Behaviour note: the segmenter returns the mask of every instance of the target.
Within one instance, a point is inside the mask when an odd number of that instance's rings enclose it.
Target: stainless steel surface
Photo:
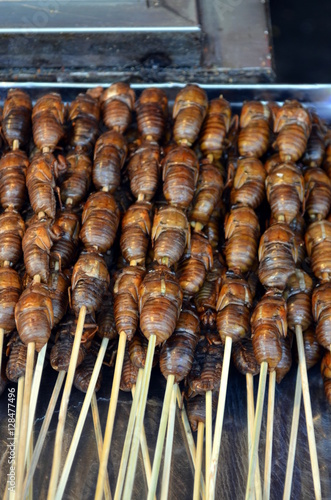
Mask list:
[[[217,486],[216,499],[229,500],[244,498],[245,484],[248,470],[247,459],[246,387],[244,378],[231,366],[225,413]],[[231,101],[234,110],[238,111],[244,99],[274,100],[280,102],[288,98],[296,98],[308,105],[314,106],[320,115],[331,123],[331,85],[305,85],[291,86],[275,85],[205,86],[210,97],[222,94]],[[271,500],[279,500],[282,496],[284,482],[295,386],[296,364],[276,389],[274,434],[271,487]],[[331,499],[331,468],[330,464],[331,446],[331,410],[325,398],[319,367],[315,367],[308,373],[322,485],[323,499]],[[93,499],[98,469],[98,461],[91,415],[89,415],[64,497],[68,499]],[[185,445],[178,409],[177,411],[169,494],[171,500],[192,498],[193,484],[192,466]],[[314,497],[304,413],[302,406],[293,481],[292,498],[296,500],[310,500]],[[155,446],[165,385],[165,381],[156,368],[153,373],[145,421],[147,440],[152,459]],[[131,402],[130,393],[120,393],[113,442],[110,455],[109,468],[110,481],[114,490]],[[34,479],[34,498],[45,499],[47,494],[58,412],[58,406]],[[7,425],[7,389],[0,399],[0,489],[0,496],[4,490],[8,466],[7,459],[8,430]],[[49,398],[57,376],[48,365],[44,373],[37,410],[35,439],[43,421]],[[25,85],[34,99],[47,91],[58,90],[66,101],[71,100],[81,89],[86,89],[90,85],[54,85],[33,83]],[[63,458],[68,450],[83,400],[82,394],[74,388],[70,400],[66,426]],[[112,370],[104,366],[102,387],[98,395],[98,401],[102,427],[105,426],[112,380]],[[134,499],[144,499],[147,492],[141,459],[138,464],[134,494]],[[267,395],[266,395],[259,452],[262,478],[265,443]],[[172,101],[181,84],[173,83],[161,86],[167,88],[168,98]],[[1,83],[0,88],[0,104],[11,84]],[[146,86],[134,84],[138,94]],[[254,379],[256,395],[258,378]]]
[[[269,21],[266,4],[258,0],[144,0],[128,0],[124,2],[100,0],[94,3],[86,0],[13,0],[0,0],[0,80],[34,81],[76,81],[103,82],[122,77],[132,82],[169,81],[231,82],[250,81],[271,81],[274,77],[272,65],[272,53],[270,45]]]

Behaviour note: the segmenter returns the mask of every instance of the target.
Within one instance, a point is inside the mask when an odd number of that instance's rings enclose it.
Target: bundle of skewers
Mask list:
[[[99,459],[94,498],[132,498],[139,451],[142,455],[149,499],[168,498],[172,467],[176,467],[173,446],[177,405],[194,473],[193,499],[215,499],[220,456],[231,359],[240,373],[246,376],[247,408],[247,476],[246,499],[270,499],[276,381],[279,385],[291,368],[293,354],[298,365],[283,498],[290,499],[302,395],[304,405],[315,498],[321,499],[321,485],[307,370],[320,361],[326,396],[331,403],[331,166],[331,142],[326,127],[315,114],[294,100],[283,103],[244,102],[240,116],[232,116],[231,106],[222,96],[209,102],[205,91],[196,85],[186,85],[175,98],[171,121],[166,93],[158,88],[146,88],[138,98],[127,83],[115,83],[107,89],[94,88],[65,106],[57,93],[46,94],[33,105],[27,93],[16,89],[9,91],[2,114],[3,153],[0,162],[0,310],[0,394],[8,381],[17,383],[15,441],[17,448],[15,491],[9,497],[19,499],[33,496],[33,480],[53,417],[57,424],[47,496],[49,500],[63,498],[90,409]],[[144,421],[152,370],[157,365],[167,381],[154,454],[150,456]],[[120,390],[133,393],[120,464],[111,464],[110,457]],[[49,363],[58,374],[38,438],[33,429],[44,365]],[[63,447],[70,396],[75,388],[85,394],[68,452],[64,456]],[[267,374],[269,378],[263,481],[260,472],[259,447]],[[107,420],[102,430],[96,394],[105,378],[110,397]],[[109,468],[115,469],[116,484],[110,485]],[[253,376],[260,378],[255,402]]]

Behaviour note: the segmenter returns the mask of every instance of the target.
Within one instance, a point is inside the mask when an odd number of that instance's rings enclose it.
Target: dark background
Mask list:
[[[270,0],[270,10],[272,29],[275,67],[278,83],[330,83],[331,77],[331,0]]]

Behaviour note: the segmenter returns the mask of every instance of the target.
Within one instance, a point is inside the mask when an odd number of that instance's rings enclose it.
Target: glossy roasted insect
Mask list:
[[[118,335],[115,325],[114,310],[114,300],[112,294],[109,289],[103,297],[102,303],[97,312],[98,336],[112,340],[117,339]]]
[[[112,194],[101,191],[91,194],[84,206],[82,217],[82,225],[79,236],[86,249],[95,248],[99,253],[104,253],[111,248],[114,242],[119,223],[119,210],[116,201]]]
[[[203,234],[194,232],[191,239],[191,243],[189,251],[183,258],[178,267],[177,274],[179,282],[185,296],[191,297],[199,291],[205,280],[207,274],[213,266],[213,255],[212,248],[207,237]]]
[[[195,348],[196,348],[199,338],[199,320],[195,311],[191,308],[184,305],[176,325],[175,331],[167,340],[163,345],[161,349],[159,362],[161,371],[166,379],[171,374],[175,376],[175,382],[178,383],[188,375],[191,369],[193,361]]]
[[[124,357],[123,365],[120,384],[120,389],[126,392],[131,391],[133,387],[136,383],[137,378],[139,369],[133,364],[130,357],[129,352],[128,346],[126,346]]]
[[[54,321],[54,326],[58,324],[61,321],[65,314],[68,306],[69,297],[68,296],[68,291],[70,284],[70,279],[68,275],[59,271],[52,271],[49,276],[48,285],[50,297],[52,302]]]
[[[317,168],[310,168],[305,171],[304,178],[306,194],[306,212],[308,215],[311,222],[319,220],[325,219],[329,213],[331,206],[331,180],[321,168],[315,167]]]
[[[312,296],[312,312],[314,320],[316,323],[316,337],[320,345],[322,345],[325,349],[330,350],[331,340],[331,331],[330,327],[331,321],[331,282],[326,282],[321,284],[320,284],[315,287]]]
[[[163,265],[157,265],[148,271],[140,287],[139,296],[140,329],[147,339],[152,335],[156,335],[156,345],[160,344],[169,338],[175,329],[179,316],[182,303],[183,294],[175,275],[170,269]]]
[[[185,144],[190,146],[194,143],[198,136],[204,119],[206,115],[208,104],[208,99],[205,91],[196,85],[188,84],[176,95],[173,111],[173,117],[174,121],[173,132],[174,140],[179,144]]]
[[[135,94],[128,84],[123,82],[118,82],[113,84],[103,92],[100,98],[101,107],[103,119],[104,122],[109,129],[113,129],[120,133],[124,133],[131,121],[131,114],[134,107],[135,99]]]
[[[137,266],[131,266],[123,268],[119,273],[114,286],[114,315],[116,327],[118,333],[124,332],[130,341],[137,330],[139,318],[138,316],[139,294],[139,289],[145,274],[144,268]]]
[[[330,405],[331,403],[331,352],[326,352],[322,360],[321,367],[321,371],[323,379],[325,394]]]
[[[205,336],[201,336],[197,345],[194,357],[192,368],[188,376],[187,380],[189,387],[189,397],[195,394],[204,394],[208,391],[217,391],[219,388],[221,375],[222,371],[223,357],[224,352],[222,344],[216,332],[211,331],[205,333]]]
[[[249,374],[253,375],[253,376],[258,374],[260,370],[260,366],[255,357],[251,338],[245,337],[238,342],[234,343],[232,349],[232,358],[235,366],[240,373],[244,375]]]
[[[216,166],[204,160],[201,165],[198,181],[194,195],[193,206],[189,216],[191,225],[191,226],[195,227],[198,223],[198,227],[204,226],[208,223],[213,212],[222,196],[224,185],[221,173]]]
[[[69,109],[68,118],[71,123],[70,141],[70,145],[78,149],[83,149],[89,152],[93,147],[97,138],[99,131],[100,110],[98,101],[94,97],[87,93],[81,93],[70,104]]]
[[[217,311],[217,328],[222,341],[224,344],[227,336],[232,338],[233,343],[237,342],[248,335],[249,329],[250,310],[253,302],[250,288],[246,280],[239,274],[232,270],[226,272],[221,286],[216,307]]]
[[[206,411],[205,396],[200,394],[190,397],[187,401],[187,412],[189,421],[193,432],[197,431],[198,427],[198,423],[201,422],[205,423],[206,415]],[[213,391],[212,404],[212,409],[213,413],[212,418],[214,419],[216,412],[218,397],[218,393]]]
[[[151,225],[152,207],[150,203],[145,201],[138,201],[131,205],[124,215],[122,221],[122,227],[120,239],[120,246],[122,255],[126,261],[144,265],[148,247],[151,230]]]
[[[138,130],[143,139],[147,139],[149,141],[159,141],[164,134],[168,112],[168,102],[166,94],[162,89],[152,87],[144,89],[136,105],[137,120]]]
[[[80,151],[78,152],[74,151],[69,153],[66,157],[67,169],[61,180],[60,187],[61,199],[63,204],[66,205],[75,207],[81,203],[86,197],[90,188],[92,173],[92,161],[86,153]]]
[[[86,394],[91,379],[96,360],[95,356],[89,352],[84,359],[81,364],[78,365],[75,372],[74,379],[73,383],[76,388],[77,389]],[[102,378],[102,372],[100,371],[94,388],[95,392],[98,392],[101,386]]]
[[[230,199],[232,205],[243,205],[251,207],[252,209],[256,209],[262,202],[265,196],[265,183],[266,173],[262,163],[256,158],[248,157],[238,159],[237,166],[234,176]]]
[[[257,249],[260,232],[259,222],[254,210],[249,207],[240,206],[233,209],[227,214],[224,225],[226,243],[225,250],[225,258],[229,269],[238,269],[243,273],[247,272],[252,267],[257,255]]]
[[[64,135],[65,108],[60,95],[56,93],[49,93],[39,98],[33,108],[32,117],[33,139],[38,149],[42,150],[45,148],[52,152]]]
[[[282,355],[280,360],[277,365],[276,370],[276,380],[278,384],[279,384],[290,370],[292,365],[292,352],[291,348],[292,344],[292,335],[289,331],[287,337],[281,337],[279,338],[281,346]]]
[[[251,319],[252,338],[254,353],[257,360],[260,365],[264,362],[267,362],[270,372],[276,368],[282,357],[282,346],[280,337],[286,337],[287,333],[287,313],[286,302],[279,291],[272,289],[265,293],[254,309]]]
[[[326,128],[318,116],[314,113],[311,114],[312,123],[312,127],[310,136],[308,140],[307,146],[303,156],[301,160],[304,165],[308,167],[321,167],[325,153],[326,146],[325,141]]]
[[[311,131],[311,118],[309,113],[297,100],[289,100],[276,110],[274,118],[274,131],[277,135],[274,147],[278,150],[281,161],[288,162],[286,161],[296,162],[303,154],[306,148],[308,139]]]
[[[61,234],[61,237],[53,243],[51,250],[51,263],[54,267],[57,262],[60,269],[66,269],[74,262],[77,252],[79,239],[80,225],[80,219],[78,214],[69,209],[66,209],[58,212],[53,226],[53,230],[56,229],[56,232]]]
[[[13,382],[17,382],[19,378],[25,375],[27,352],[27,347],[22,341],[19,336],[16,330],[11,337],[7,345],[7,352],[8,360],[6,366],[6,375],[9,381]]]
[[[26,200],[27,189],[26,188],[26,173],[29,165],[29,161],[25,153],[19,150],[7,152],[0,160],[0,200],[1,206],[5,209],[9,207],[19,211],[21,210]]]
[[[201,323],[205,326],[214,327],[216,323],[216,307],[219,290],[223,273],[225,272],[225,266],[218,252],[214,252],[213,257],[213,266],[206,276],[206,277],[202,286],[198,292],[194,297],[194,301]]]
[[[30,138],[31,126],[31,120],[32,104],[29,95],[23,90],[17,88],[15,89],[9,89],[4,103],[2,123],[2,130],[7,142],[11,149],[17,149],[14,145],[14,141],[18,141],[20,147],[25,146]]]
[[[308,329],[303,332],[303,339],[304,347],[306,362],[307,370],[311,368],[317,364],[321,359],[323,355],[324,351],[323,347],[319,343],[316,336],[315,329],[312,325]],[[298,363],[298,356],[295,350],[295,358]]]
[[[148,344],[147,340],[142,333],[138,330],[131,340],[128,345],[128,350],[132,364],[139,369],[145,367],[146,355]]]
[[[14,318],[15,307],[18,301],[22,291],[22,283],[17,271],[8,267],[0,267],[0,328],[7,334],[11,332],[15,327],[15,316]]]
[[[256,101],[249,101],[244,103],[241,111],[240,120],[240,131],[238,139],[238,147],[240,156],[260,158],[268,149],[270,137],[270,111],[267,105],[261,103]]]
[[[96,189],[100,190],[103,189],[112,193],[119,187],[121,176],[121,168],[123,167],[127,153],[127,146],[126,141],[120,133],[113,130],[101,135],[97,140],[94,151],[94,159],[92,173],[93,182]]]
[[[199,140],[200,149],[204,157],[208,157],[210,161],[217,160],[221,158],[223,152],[226,147],[226,137],[229,131],[231,120],[231,108],[229,102],[225,100],[221,95],[219,98],[211,100],[208,106],[207,114],[202,127]]]
[[[18,263],[22,255],[22,240],[25,230],[25,225],[23,220],[19,213],[9,208],[0,215],[0,262],[2,265],[6,262],[14,266]]]
[[[311,310],[311,296],[313,288],[313,282],[310,276],[306,273],[296,268],[295,272],[288,277],[286,288],[287,308],[287,320],[289,328],[294,331],[296,325],[300,325],[303,331],[307,329],[312,324],[313,320]]]
[[[132,193],[136,198],[150,201],[155,195],[158,184],[159,177],[160,149],[157,143],[144,140],[134,153],[129,162],[127,168],[130,181],[130,186]]]
[[[317,278],[322,281],[325,280],[329,280],[331,273],[331,222],[324,220],[312,223],[308,228],[305,235],[305,242],[307,253],[310,259],[311,268]]]

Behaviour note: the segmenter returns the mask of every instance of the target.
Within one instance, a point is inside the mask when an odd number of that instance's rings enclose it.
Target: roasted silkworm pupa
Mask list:
[[[260,158],[268,149],[270,137],[270,111],[267,105],[261,103],[256,101],[248,101],[243,105],[240,117],[240,131],[238,141],[239,155],[246,157],[251,157]]]
[[[252,315],[251,320],[252,338],[254,353],[257,360],[260,365],[264,362],[268,362],[268,368],[271,372],[276,368],[282,357],[282,347],[280,337],[286,337],[287,333],[287,312],[286,303],[279,291],[273,289],[266,292],[255,308]]]
[[[32,115],[33,139],[38,149],[43,150],[43,148],[47,148],[52,152],[64,135],[65,108],[60,95],[56,93],[50,93],[38,99],[33,108]]]
[[[189,84],[181,90],[180,90],[176,96],[173,111],[174,126],[173,131],[174,140],[179,144],[185,144],[190,146],[194,143],[198,136],[204,119],[206,115],[208,104],[208,99],[205,91],[196,85]]]
[[[221,95],[219,98],[211,100],[209,104],[206,117],[201,130],[199,142],[201,151],[204,157],[208,157],[211,161],[220,159],[226,146],[226,136],[229,131],[231,120],[231,108],[229,102],[225,100]]]
[[[21,210],[26,200],[26,196],[27,192],[26,187],[26,172],[29,164],[29,160],[24,152],[19,150],[7,152],[0,160],[0,203],[4,209],[10,207],[16,210]]]
[[[77,213],[67,209],[58,212],[56,218],[53,228],[56,228],[57,232],[61,234],[61,237],[55,241],[51,249],[52,264],[59,263],[59,269],[67,269],[74,260],[76,256],[79,239],[80,225],[80,219]]]
[[[70,144],[74,147],[80,149],[80,148],[89,151],[94,145],[98,135],[98,131],[100,116],[99,102],[94,97],[89,94],[80,93],[70,105],[69,110],[68,119],[70,120],[72,127],[70,140]]]
[[[292,100],[288,101],[285,101],[284,105],[276,110],[274,120],[274,132],[278,134],[274,145],[278,151],[281,161],[288,162],[286,161],[296,162],[303,154],[306,148],[308,139],[311,131],[311,118],[309,113],[297,100]]]
[[[331,353],[327,352],[324,356],[321,363],[321,371],[323,379],[325,394],[330,405],[331,403]]]
[[[110,278],[106,263],[102,256],[95,252],[90,251],[81,253],[73,269],[71,285],[71,293],[72,307],[77,317],[82,306],[85,306],[88,314],[95,312],[101,306],[103,297],[107,290],[110,282]]]
[[[58,327],[58,331],[57,336],[55,343],[52,348],[50,354],[50,362],[53,369],[57,371],[67,371],[69,366],[72,350],[74,340],[74,336],[70,334],[70,328],[71,326],[75,327],[74,318],[73,316],[67,316],[63,320]],[[81,364],[85,357],[87,353],[85,346],[81,343],[79,350],[77,361],[77,367]]]
[[[15,316],[14,318],[15,307],[19,299],[22,289],[21,279],[15,270],[7,267],[8,268],[0,268],[0,328],[3,329],[6,334],[10,333],[15,327]]]
[[[26,364],[27,354],[27,347],[22,341],[19,336],[16,330],[11,337],[7,345],[7,353],[8,359],[6,367],[6,375],[9,381],[13,382],[17,382],[19,378],[25,375]]]
[[[192,308],[186,307],[184,306],[181,312],[174,332],[168,340],[163,345],[161,349],[159,362],[161,371],[165,378],[172,374],[175,376],[175,382],[178,383],[188,375],[191,369],[194,357],[194,353],[199,337],[199,320],[197,315]]]
[[[135,94],[133,89],[125,82],[118,82],[113,84],[103,92],[100,98],[101,108],[104,122],[109,129],[113,129],[120,133],[124,133],[131,122],[131,114],[134,107],[135,99]]]
[[[124,331],[129,341],[133,338],[138,326],[138,321],[139,289],[146,271],[138,266],[132,266],[130,267],[126,267],[120,271],[116,280],[114,287],[114,313],[116,328],[119,334]]]
[[[185,296],[192,296],[197,293],[205,281],[206,275],[212,267],[213,263],[213,257],[212,248],[207,237],[201,233],[193,233],[191,240],[191,244],[189,252],[183,259],[179,266],[177,273],[179,280],[179,282]]]
[[[205,396],[199,394],[194,397],[189,398],[187,401],[187,412],[189,421],[193,432],[197,431],[198,427],[198,423],[201,422],[205,423],[206,415],[206,411]],[[218,392],[213,392],[212,404],[213,416],[212,414],[213,419],[215,418],[217,406],[218,398]]]
[[[310,221],[321,220],[326,218],[330,210],[331,204],[331,180],[321,168],[310,168],[305,172],[304,177],[306,193],[306,213],[308,214]]]
[[[157,143],[148,141],[144,141],[138,148],[133,155],[130,160],[127,168],[130,181],[130,187],[133,195],[137,198],[149,201],[154,197],[158,185],[159,175],[160,149]]]
[[[330,350],[331,340],[331,327],[330,329],[331,321],[331,282],[325,282],[315,287],[312,296],[312,311],[314,320],[317,324],[316,325],[316,330],[315,330],[317,339],[320,345],[322,345],[325,349]]]
[[[204,394],[208,391],[214,391],[219,389],[220,380],[222,371],[223,358],[224,352],[222,344],[217,333],[218,332],[206,332],[205,338],[202,336],[199,340],[194,356],[192,368],[190,373],[188,376],[188,382],[190,390],[189,396],[192,397],[192,394]]]
[[[23,291],[15,308],[15,319],[17,330],[22,341],[26,344],[34,341],[36,350],[38,353],[48,341],[54,324],[54,319],[52,303],[49,292],[48,287],[40,283],[34,282]]]
[[[185,250],[185,248],[190,246],[190,228],[185,214],[181,209],[170,206],[165,206],[155,211],[151,237],[154,250],[154,257],[157,262],[161,264],[166,258],[168,262],[169,267],[180,260]]]
[[[25,230],[25,225],[23,220],[19,213],[14,210],[8,209],[0,215],[0,262],[2,266],[6,262],[14,266],[18,263],[22,255],[22,240]]]
[[[224,187],[223,179],[220,171],[216,166],[204,160],[201,165],[198,181],[193,200],[193,206],[190,217],[191,226],[195,227],[197,223],[202,227],[207,224],[222,195]]]
[[[251,338],[246,337],[234,344],[232,348],[232,358],[235,366],[240,373],[244,375],[249,374],[254,375],[258,374],[260,370],[260,366],[257,361],[255,357]]]
[[[147,350],[148,346],[148,342],[146,338],[142,335],[140,331],[138,330],[131,340],[128,345],[128,350],[132,364],[139,369],[145,367],[146,355]]]
[[[218,252],[214,252],[213,259],[213,266],[206,276],[205,280],[198,293],[194,296],[194,301],[201,323],[206,326],[213,327],[216,323],[216,307],[219,289],[222,276],[225,271],[225,265],[221,260]]]
[[[266,173],[262,163],[256,158],[248,157],[239,159],[237,163],[237,168],[234,175],[233,184],[231,191],[231,205],[243,205],[251,207],[252,209],[256,209],[263,201],[265,194],[265,183]]]
[[[271,173],[266,178],[266,192],[268,201],[270,205],[271,211],[274,218],[279,221],[285,221],[289,225],[301,210],[305,195],[304,180],[299,168],[295,165],[290,163],[282,163],[273,169]]]
[[[129,353],[128,345],[126,345],[124,356],[123,365],[120,384],[120,390],[127,392],[132,390],[132,388],[136,383],[137,378],[139,369],[132,363]]]
[[[156,345],[160,344],[169,338],[175,329],[180,313],[183,296],[182,291],[174,273],[170,269],[163,265],[157,265],[149,270],[140,286],[139,297],[140,329],[147,339],[152,335],[156,335]]]
[[[58,324],[62,319],[66,312],[68,305],[68,289],[70,285],[70,280],[67,274],[58,271],[54,271],[50,273],[48,282],[48,286],[53,309],[54,321],[54,326]]]
[[[303,340],[306,362],[307,370],[311,368],[317,364],[321,359],[324,353],[324,349],[318,342],[314,327],[310,326],[308,329],[303,332]],[[299,362],[297,353],[295,350],[295,358],[297,363]]]
[[[303,331],[305,330],[311,325],[313,321],[311,309],[311,296],[313,288],[313,282],[310,276],[306,273],[298,269],[296,269],[294,273],[289,276],[286,287],[287,305],[287,319],[289,328],[294,331],[296,325],[300,325]]]
[[[120,240],[121,253],[126,261],[133,263],[144,264],[148,248],[149,238],[151,231],[151,217],[152,207],[150,203],[145,201],[138,201],[130,206],[124,215],[122,221],[122,228]]]
[[[280,340],[282,352],[282,356],[276,368],[276,380],[278,384],[279,384],[290,370],[292,365],[292,353],[291,349],[292,343],[292,335],[289,330],[287,337],[280,337],[279,341]]]
[[[30,97],[26,92],[20,89],[9,89],[6,99],[4,103],[2,125],[2,131],[11,149],[18,149],[14,147],[14,141],[18,141],[20,147],[25,146],[30,138],[31,126],[31,118],[32,106]]]
[[[112,193],[120,186],[121,168],[123,167],[127,153],[127,146],[126,141],[122,135],[115,131],[108,131],[99,137],[96,143],[94,153],[94,160],[92,174],[93,182],[96,189],[103,189]]]
[[[95,356],[88,352],[86,356],[80,365],[78,365],[76,369],[73,383],[76,389],[80,390],[81,392],[86,393],[91,379],[96,360]],[[100,370],[96,383],[94,391],[98,392],[101,386],[102,378],[102,374]]]
[[[186,209],[192,201],[199,174],[199,165],[198,160],[194,152],[187,147],[181,146],[173,149],[168,153],[163,162],[163,191],[165,198],[169,204],[177,206]]]
[[[104,253],[111,248],[114,242],[119,222],[119,211],[114,197],[110,193],[99,191],[98,192],[91,194],[84,206],[84,209],[82,215],[82,227],[80,233],[80,238],[86,249],[94,248],[99,252]]]
[[[305,242],[307,253],[310,258],[311,268],[317,278],[321,280],[329,280],[331,272],[331,222],[323,220],[312,223],[308,228],[305,235]]]
[[[259,256],[259,265],[258,276],[263,286],[271,288],[276,288],[280,290],[284,290],[288,277],[295,269],[296,263],[298,260],[298,253],[294,233],[287,224],[281,223],[276,223],[269,227],[264,233],[261,238],[258,252]]]
[[[166,94],[162,89],[152,87],[144,89],[136,105],[137,119],[138,130],[143,139],[147,139],[149,141],[159,141],[164,134],[168,110],[168,102]]]
[[[233,343],[237,342],[248,335],[249,327],[250,310],[253,302],[250,288],[247,282],[241,275],[230,270],[226,273],[222,282],[222,286],[219,293],[216,309],[217,309],[217,328],[222,341],[224,344],[227,336],[232,338]]]
[[[326,146],[324,138],[326,133],[326,128],[319,118],[315,113],[311,113],[312,123],[312,128],[305,152],[301,160],[304,165],[308,167],[321,167],[325,153]]]
[[[103,297],[102,303],[97,312],[97,321],[98,329],[97,334],[102,338],[108,338],[111,340],[117,339],[118,336],[115,325],[114,312],[114,302],[112,294],[109,289]]]
[[[66,157],[67,169],[65,174],[62,180],[60,190],[62,203],[66,205],[76,206],[85,199],[90,188],[92,173],[92,163],[88,155],[83,152],[74,152],[69,153]]]
[[[226,242],[225,254],[227,265],[230,269],[238,269],[243,273],[247,272],[252,266],[256,258],[258,242],[260,232],[260,228],[257,216],[254,211],[254,210],[249,207],[239,206],[239,207],[232,209],[230,213],[227,215],[224,226]]]

